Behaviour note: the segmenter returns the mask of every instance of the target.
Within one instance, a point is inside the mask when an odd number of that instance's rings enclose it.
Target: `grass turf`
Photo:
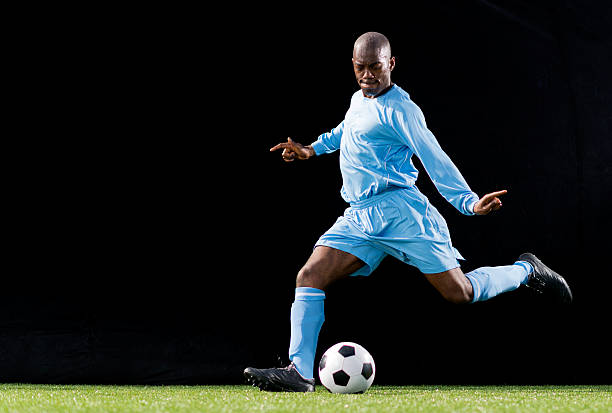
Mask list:
[[[262,392],[250,386],[140,386],[76,385],[0,384],[0,412],[225,412],[419,412],[612,412],[612,386],[374,386],[364,395],[341,395],[328,393],[322,386],[318,386],[315,394],[275,393]]]

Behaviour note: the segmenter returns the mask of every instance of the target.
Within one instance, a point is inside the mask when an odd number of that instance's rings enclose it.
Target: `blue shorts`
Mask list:
[[[320,237],[315,246],[326,246],[347,252],[364,261],[366,265],[351,275],[369,275],[388,254],[408,264],[415,266],[423,273],[428,274],[442,272],[459,267],[458,259],[464,259],[452,245],[450,236],[446,222],[437,210],[419,190],[416,186],[389,190],[365,200],[352,204],[327,232]]]

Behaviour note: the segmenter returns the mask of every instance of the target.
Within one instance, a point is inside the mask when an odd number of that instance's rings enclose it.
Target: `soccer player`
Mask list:
[[[478,268],[464,275],[457,260],[464,259],[453,246],[446,221],[415,185],[418,172],[411,160],[412,154],[418,157],[437,189],[448,202],[465,215],[486,215],[502,207],[501,197],[507,190],[496,191],[480,197],[472,191],[458,170],[427,127],[422,112],[405,91],[390,80],[395,64],[388,39],[380,33],[369,32],[359,36],[354,45],[352,61],[355,75],[360,88],[353,96],[344,120],[336,128],[319,136],[315,143],[305,146],[290,139],[273,147],[271,151],[281,150],[284,161],[304,160],[340,149],[340,168],[343,180],[341,196],[351,205],[328,231],[321,236],[308,260],[297,274],[295,298],[291,308],[291,334],[289,352],[291,363],[288,367],[264,369],[246,368],[244,374],[248,381],[263,390],[314,392],[314,360],[318,336],[324,320],[325,288],[334,281],[347,276],[369,275],[388,254],[418,268],[443,297],[453,303],[472,303],[485,300],[525,285],[565,303],[571,302],[572,294],[565,280],[530,253],[521,254],[511,265]]]

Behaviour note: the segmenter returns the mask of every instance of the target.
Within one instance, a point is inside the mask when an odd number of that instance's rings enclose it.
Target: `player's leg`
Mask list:
[[[443,272],[428,274],[424,274],[426,278],[441,294],[446,299],[451,302],[459,304],[487,300],[499,294],[517,289],[522,284],[526,284],[529,280],[529,275],[533,270],[530,264],[522,261],[517,261],[514,265],[491,267],[481,267],[465,275],[460,268],[454,268]]]
[[[296,281],[295,299],[291,309],[291,335],[289,353],[289,358],[303,377],[308,379],[313,378],[314,360],[319,333],[324,321],[324,304],[325,294],[324,289],[331,283],[339,279],[346,277],[360,269],[365,263],[350,253],[326,246],[318,246],[314,250],[307,262],[298,273]]]
[[[424,274],[428,281],[448,300],[454,303],[467,303],[487,300],[502,293],[517,289],[520,285],[524,285],[548,296],[555,301],[561,303],[570,303],[573,299],[571,291],[565,279],[544,264],[532,254],[526,253],[519,256],[519,260],[512,265],[492,267],[482,267],[474,270],[464,275],[460,268],[456,268],[438,273]]]
[[[448,300],[455,303],[462,303],[484,301],[502,293],[516,289],[521,285],[526,285],[544,293],[561,302],[571,302],[571,292],[564,279],[542,263],[531,254],[522,254],[514,264],[494,267],[480,267],[466,274],[461,271],[458,261],[462,256],[452,245],[448,228],[445,220],[439,213],[415,187],[401,191],[397,191],[381,203],[382,215],[389,225],[380,225],[382,232],[374,234],[378,241],[385,244],[389,249],[389,254],[419,268],[433,286]],[[399,219],[396,210],[400,210]],[[398,197],[403,201],[398,203]]]
[[[255,385],[264,390],[277,391],[314,391],[314,360],[319,333],[324,320],[324,305],[325,293],[323,289],[333,282],[354,273],[366,264],[350,253],[326,246],[317,246],[306,263],[298,273],[296,281],[295,299],[291,309],[291,336],[289,354],[291,365],[286,368],[263,369],[247,368],[244,373],[247,379]]]

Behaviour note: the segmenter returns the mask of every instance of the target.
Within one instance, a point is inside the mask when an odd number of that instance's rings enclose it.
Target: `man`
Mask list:
[[[304,160],[340,149],[340,167],[343,179],[341,195],[351,206],[317,242],[311,256],[297,274],[295,300],[291,309],[290,365],[284,368],[258,369],[249,367],[243,372],[247,380],[265,391],[314,391],[314,360],[319,332],[324,320],[325,288],[334,281],[350,275],[369,275],[388,254],[418,268],[443,297],[453,303],[468,303],[486,300],[525,284],[566,304],[572,301],[572,294],[565,280],[546,266],[531,253],[522,254],[514,264],[497,267],[481,267],[464,275],[457,260],[463,258],[453,246],[445,220],[415,185],[418,172],[411,160],[413,154],[418,157],[438,190],[448,202],[465,215],[486,215],[502,207],[500,196],[507,194],[505,190],[490,193],[480,198],[472,191],[456,167],[427,128],[422,112],[405,91],[390,81],[395,62],[387,37],[379,33],[369,32],[357,38],[353,51],[353,67],[360,89],[352,97],[349,111],[338,127],[322,135],[311,145],[305,146],[290,139],[273,147],[271,151],[283,149],[282,157],[285,161]]]

